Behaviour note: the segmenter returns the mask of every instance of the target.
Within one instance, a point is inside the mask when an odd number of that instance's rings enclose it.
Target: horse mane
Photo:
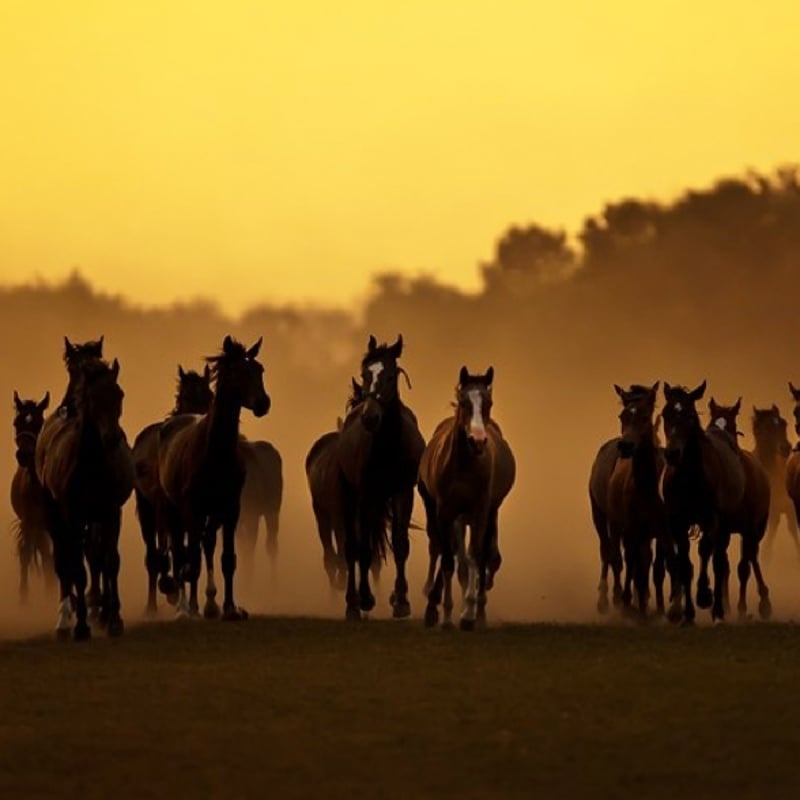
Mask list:
[[[205,361],[211,366],[211,382],[216,381],[219,375],[219,370],[221,366],[239,360],[245,360],[247,356],[247,349],[244,344],[230,337],[227,343],[227,349],[223,350],[219,353],[215,355],[205,357]]]

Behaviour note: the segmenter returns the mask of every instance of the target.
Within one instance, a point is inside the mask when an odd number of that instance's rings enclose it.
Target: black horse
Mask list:
[[[46,513],[43,490],[35,471],[35,450],[38,437],[44,423],[44,413],[49,404],[50,396],[48,391],[40,402],[20,399],[18,393],[14,391],[15,414],[13,423],[15,434],[17,468],[11,482],[11,506],[18,519],[14,524],[17,542],[17,553],[20,566],[20,583],[19,587],[20,601],[24,604],[29,596],[28,575],[31,568],[38,569],[42,574],[48,591],[54,584],[55,575],[51,542],[46,525]]]
[[[348,619],[360,619],[362,611],[370,611],[376,603],[370,587],[370,569],[386,535],[386,526],[391,525],[391,546],[396,568],[395,586],[391,598],[394,618],[405,618],[411,614],[405,568],[409,553],[409,527],[420,459],[425,445],[414,414],[399,398],[398,378],[402,368],[396,364],[402,353],[403,340],[400,334],[393,345],[378,344],[374,336],[370,336],[367,351],[362,360],[361,368],[364,397],[362,403],[349,412],[343,424],[336,450],[336,456],[348,571],[346,599],[346,615]],[[356,588],[356,561],[359,565],[359,584]]]

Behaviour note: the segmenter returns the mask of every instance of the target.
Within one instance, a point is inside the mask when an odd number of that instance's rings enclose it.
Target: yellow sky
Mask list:
[[[510,223],[536,221],[575,230],[585,214],[626,193],[668,198],[687,185],[704,185],[720,174],[800,160],[800,60],[797,56],[800,4],[793,2],[564,0],[558,2],[439,0],[340,0],[143,2],[0,0],[0,281],[63,277],[76,265],[97,285],[147,303],[165,303],[177,297],[212,296],[232,312],[263,299],[348,303],[362,294],[373,271],[386,268],[428,272],[464,287],[477,286],[476,262],[489,257],[495,237]]]

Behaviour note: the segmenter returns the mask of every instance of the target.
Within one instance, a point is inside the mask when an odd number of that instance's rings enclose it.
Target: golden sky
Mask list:
[[[584,215],[627,193],[669,198],[688,185],[702,186],[722,174],[800,160],[799,58],[800,2],[588,0],[471,2],[467,0],[339,0],[145,2],[0,0],[0,281],[63,277],[76,266],[97,285],[149,304],[210,295],[232,312],[263,299],[347,303],[363,295],[372,272],[383,268],[429,273],[465,287],[477,286],[476,262],[489,258],[496,237],[508,224],[534,221],[575,230]]]

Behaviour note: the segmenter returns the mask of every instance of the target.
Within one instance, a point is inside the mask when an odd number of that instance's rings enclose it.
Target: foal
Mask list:
[[[455,555],[461,548],[466,524],[470,530],[469,545],[466,551],[468,570],[463,610],[460,621],[461,630],[472,630],[477,623],[485,623],[486,590],[500,564],[498,537],[498,510],[514,484],[516,473],[514,456],[497,423],[491,419],[493,367],[484,374],[471,375],[464,365],[460,372],[456,393],[455,414],[438,425],[423,453],[419,470],[418,491],[425,505],[430,558],[427,607],[425,614],[425,625],[432,626],[438,622],[438,609],[444,589],[444,622],[449,625],[452,611],[452,581]],[[436,572],[436,561],[440,555],[441,563]]]

